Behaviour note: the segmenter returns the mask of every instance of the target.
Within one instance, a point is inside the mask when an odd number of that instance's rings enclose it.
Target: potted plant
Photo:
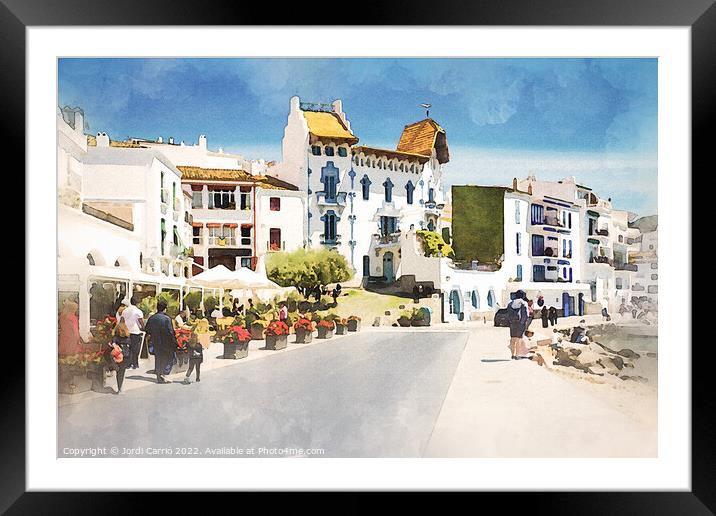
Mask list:
[[[328,339],[332,338],[335,327],[335,323],[331,320],[327,319],[321,319],[316,325],[318,333],[317,338],[320,339]]]
[[[251,339],[251,333],[242,326],[235,325],[227,328],[222,336],[222,342],[224,347],[223,358],[226,359],[236,359],[245,358],[248,354],[248,346]]]
[[[411,326],[417,327],[430,326],[430,314],[427,308],[423,307],[414,310],[411,319]]]
[[[188,369],[189,355],[189,344],[197,343],[197,336],[190,328],[179,328],[174,331],[177,339],[177,348],[175,352],[176,356],[176,361],[172,369],[172,373],[184,372]]]
[[[305,317],[301,317],[293,326],[296,334],[296,343],[308,343],[312,342],[313,331],[314,329],[314,324],[309,318]]]
[[[348,325],[347,319],[343,318],[335,320],[335,331],[336,335],[345,335],[347,332],[347,323]]]
[[[264,340],[264,331],[268,324],[268,322],[262,319],[254,319],[250,324],[249,328],[251,336],[251,339],[256,340]]]
[[[353,315],[352,315],[347,318],[347,328],[348,332],[356,332],[360,330],[360,326],[361,318],[357,316]]]
[[[276,321],[274,320],[268,324],[265,330],[266,344],[266,349],[275,350],[283,349],[287,347],[287,340],[289,332],[289,327],[284,321]]]
[[[413,313],[410,311],[402,311],[397,321],[400,327],[410,327],[411,325],[411,321]]]
[[[89,391],[93,386],[93,381],[89,374],[89,370],[90,364],[101,364],[105,361],[101,351],[86,351],[69,355],[59,356],[58,365],[59,392],[65,394],[74,394]],[[104,385],[104,376],[102,373],[102,377],[95,380]]]

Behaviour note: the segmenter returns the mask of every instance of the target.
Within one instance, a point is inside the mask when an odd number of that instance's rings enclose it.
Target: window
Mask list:
[[[278,197],[271,197],[270,200],[270,211],[280,211],[281,207],[281,199]]]
[[[406,190],[407,204],[413,204],[413,193],[415,188],[412,182],[413,181],[408,181],[406,185]]]
[[[203,228],[196,226],[192,228],[193,240],[193,244],[200,245],[202,244],[202,232]]]
[[[658,267],[658,263],[651,263],[651,269],[656,270]]]
[[[200,191],[193,191],[192,194],[192,208],[195,209],[199,209],[203,207],[203,199],[202,192]]]
[[[165,253],[166,227],[166,223],[165,219],[161,219],[161,254],[164,255]]]
[[[429,188],[428,193],[428,202],[433,203],[435,202],[434,196],[435,192],[434,188]]]
[[[567,240],[563,239],[562,242],[562,256],[565,257],[566,257],[567,253]]]
[[[545,249],[544,246],[544,237],[541,235],[532,235],[532,256],[544,256]]]
[[[241,267],[250,268],[252,267],[252,258],[250,257],[244,257],[240,258],[240,265]]]
[[[618,241],[619,243],[623,243],[624,240],[623,235],[619,235],[618,237]]]
[[[651,274],[651,280],[658,280],[658,274]]]
[[[379,169],[383,169],[383,164],[382,160],[379,160],[378,163],[378,167]]]
[[[281,228],[271,228],[269,231],[269,251],[280,251],[282,246],[281,245]]]
[[[326,146],[325,149],[325,155],[328,156],[334,156],[334,147],[330,146]]]
[[[225,241],[225,245],[229,245],[236,246],[236,234],[235,227],[224,225],[223,228],[222,237]]]
[[[544,224],[544,207],[540,205],[536,204],[532,204],[531,211],[531,224]]]
[[[515,201],[515,222],[516,224],[520,224],[521,215],[520,214],[520,203],[519,201]]]
[[[251,245],[251,226],[242,226],[240,229],[241,241],[241,245]]]
[[[380,232],[382,236],[387,236],[397,232],[397,217],[393,217],[381,216],[380,219]]]
[[[534,265],[533,268],[533,281],[537,282],[541,282],[545,281],[545,267],[542,265]]]
[[[518,281],[522,281],[522,275],[523,271],[521,263],[516,266],[516,280]]]
[[[247,210],[251,209],[251,191],[252,187],[248,186],[240,186],[240,210]]]
[[[347,149],[344,147],[338,147],[338,156],[341,157],[347,157]]]
[[[312,154],[315,156],[320,156],[321,154],[321,150],[320,146],[317,146],[315,145],[311,147]]]
[[[471,294],[471,303],[473,308],[477,309],[481,308],[480,307],[479,291],[476,289],[474,289]]]
[[[335,243],[337,239],[337,218],[335,214],[332,210],[329,210],[323,218],[324,224],[324,243]]]
[[[518,256],[521,255],[521,233],[516,233],[516,253]]]
[[[338,169],[334,166],[332,161],[328,161],[325,167],[321,168],[321,183],[323,183],[326,202],[335,202],[337,195],[338,173]]]
[[[385,182],[383,183],[385,195],[385,201],[388,202],[392,202],[392,190],[394,185],[390,179],[391,178],[387,178]]]
[[[567,267],[563,267],[562,269],[562,273],[563,279],[567,279]]]
[[[210,193],[210,199],[214,202],[210,204],[209,208],[220,209],[235,209],[234,190],[224,189],[213,189]]]
[[[393,166],[392,162],[388,162],[387,166],[388,170],[393,170]]]
[[[363,267],[363,276],[366,277],[370,276],[370,258],[368,255],[364,255],[362,263]]]
[[[572,227],[572,212],[568,213],[567,222],[567,227],[571,229]]]
[[[218,240],[222,238],[221,226],[214,226],[208,227],[207,225],[208,232],[209,244],[214,245],[218,244]]]
[[[494,292],[491,288],[488,293],[487,299],[487,303],[490,308],[494,307],[495,297]]]
[[[179,236],[177,226],[173,226],[173,244],[178,246],[179,244]]]
[[[658,286],[656,285],[649,285],[647,289],[647,292],[651,294],[657,294],[658,292]]]
[[[360,182],[362,186],[362,196],[364,200],[369,200],[370,188],[371,182],[367,175],[364,175]]]

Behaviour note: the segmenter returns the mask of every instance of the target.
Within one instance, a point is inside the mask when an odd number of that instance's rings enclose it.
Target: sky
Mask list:
[[[444,169],[444,184],[510,185],[513,178],[535,174],[538,179],[555,180],[572,175],[604,197],[611,197],[614,207],[645,215],[657,213],[657,59],[594,59],[406,59],[402,58],[284,59],[71,59],[58,60],[58,103],[84,109],[88,133],[107,132],[112,139],[172,137],[178,142],[196,143],[199,134],[207,134],[209,148],[238,153],[252,159],[281,160],[281,142],[292,95],[299,95],[303,101],[327,103],[339,98],[361,144],[394,149],[404,126],[426,117],[420,103],[431,103],[430,116],[446,129],[451,159]]]

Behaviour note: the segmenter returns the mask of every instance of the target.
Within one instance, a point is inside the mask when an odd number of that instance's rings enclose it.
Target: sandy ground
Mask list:
[[[551,365],[551,357],[542,350],[547,367],[541,367],[529,360],[511,361],[507,347],[509,329],[474,323],[465,323],[463,327],[470,332],[470,338],[447,395],[424,455],[430,457],[655,457],[657,453],[657,389],[655,384],[641,384],[609,376],[599,377]],[[579,319],[562,320],[559,326],[569,327]],[[587,323],[599,323],[601,318],[595,317]]]

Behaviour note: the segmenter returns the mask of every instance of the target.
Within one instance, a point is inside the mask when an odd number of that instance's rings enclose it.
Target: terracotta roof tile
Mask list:
[[[309,131],[312,135],[318,138],[325,138],[342,140],[352,144],[358,143],[358,139],[345,125],[341,119],[337,114],[328,112],[322,112],[304,111],[303,114],[307,122]]]
[[[431,156],[433,148],[439,147],[439,154],[444,154],[438,157],[441,163],[448,161],[447,150],[447,145],[444,129],[432,119],[426,118],[424,120],[405,126],[397,147],[398,151],[406,152],[426,156]],[[437,137],[442,134],[441,140]]]
[[[232,169],[225,169],[205,168],[193,166],[176,166],[182,172],[182,179],[193,180],[216,180],[239,181],[253,181],[256,179],[251,174],[242,170]]]

